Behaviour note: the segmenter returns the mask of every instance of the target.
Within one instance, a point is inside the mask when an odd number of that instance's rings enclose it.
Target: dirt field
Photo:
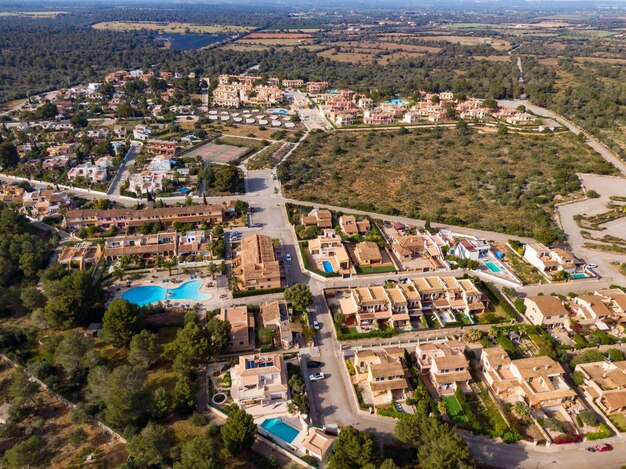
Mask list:
[[[158,23],[160,22],[131,22],[114,21],[110,22],[105,22],[94,24],[92,28],[99,29],[124,31],[147,30],[157,31],[165,33],[235,33],[248,31],[252,28],[242,26],[224,25],[199,25],[190,23],[170,22]]]
[[[310,34],[306,33],[286,33],[264,32],[259,32],[257,33],[252,33],[245,36],[244,39],[302,39],[314,37]]]
[[[452,224],[522,235],[532,235],[545,228],[555,229],[551,205],[558,201],[568,200],[579,187],[575,172],[614,172],[602,158],[567,134],[538,135],[528,136],[513,134],[505,136],[472,133],[464,146],[454,129],[442,130],[423,129],[403,135],[397,132],[338,133],[313,135],[298,147],[285,166],[279,167],[287,194],[292,198],[385,213],[397,213]]]
[[[234,161],[240,158],[249,152],[249,148],[227,145],[220,145],[212,143],[208,143],[201,146],[184,155],[186,157],[193,157],[200,156],[205,162],[220,163],[229,163],[230,161]]]
[[[39,419],[43,419],[43,426],[33,433],[42,439],[42,451],[45,461],[45,467],[50,468],[84,467],[84,459],[86,455],[97,450],[98,454],[93,464],[97,467],[115,467],[125,461],[127,457],[124,444],[117,440],[112,439],[109,435],[92,423],[80,425],[73,424],[70,419],[71,409],[41,389],[34,399],[41,399],[42,404],[38,405],[33,415],[28,417],[23,421],[22,425],[32,424]],[[87,441],[77,448],[70,444],[70,435],[80,427],[88,434]],[[12,438],[0,438],[0,453],[16,444],[19,440]],[[0,375],[0,382],[11,377],[14,368],[5,368],[4,363]]]
[[[265,46],[266,48],[280,46],[290,46],[307,44],[311,44],[312,38],[304,38],[300,39],[296,38],[271,38],[249,39],[247,35],[246,38],[235,41],[234,44],[237,45],[241,44],[252,45]]]

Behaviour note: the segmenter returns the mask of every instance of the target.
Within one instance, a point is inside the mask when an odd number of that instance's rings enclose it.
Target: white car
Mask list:
[[[313,321],[313,326],[315,330],[319,330],[320,329],[320,325],[318,321],[314,320],[316,321]]]
[[[318,373],[314,373],[309,376],[310,381],[314,381],[323,380],[324,378],[324,373],[322,372],[316,372]]]
[[[588,269],[589,268],[594,269],[598,267],[596,266],[598,265],[591,263],[586,265]]]
[[[292,258],[290,254],[286,254],[286,256],[285,257],[288,262],[291,262]]]

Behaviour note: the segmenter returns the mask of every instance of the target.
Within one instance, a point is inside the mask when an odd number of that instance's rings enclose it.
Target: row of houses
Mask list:
[[[82,228],[95,227],[99,229],[108,229],[114,227],[121,230],[139,227],[148,223],[154,223],[158,222],[166,226],[171,226],[175,223],[183,224],[187,223],[194,224],[215,224],[223,222],[229,206],[217,204],[138,209],[130,209],[124,208],[103,210],[99,209],[86,209],[70,210],[65,213],[65,224],[71,231],[76,231]]]
[[[457,279],[453,277],[443,277],[434,276],[409,279],[404,283],[386,287],[380,286],[349,288],[339,303],[339,311],[344,315],[346,324],[354,325],[364,331],[384,326],[402,330],[413,330],[412,322],[419,322],[425,314],[463,315],[470,318],[485,311],[488,305],[488,298],[468,279]]]
[[[274,241],[270,236],[258,234],[243,237],[238,248],[233,257],[233,264],[234,288],[239,290],[246,291],[280,288],[284,283],[284,277],[276,251]]]
[[[595,324],[605,328],[604,321],[610,318],[619,323],[626,321],[626,293],[617,288],[597,290],[592,294],[581,295],[567,300],[562,300],[555,296],[531,296],[524,299],[525,314],[532,324],[550,326],[569,327],[573,320],[585,325]]]
[[[0,202],[6,203],[18,207],[21,212],[33,218],[42,219],[46,217],[57,215],[65,211],[73,208],[74,204],[68,194],[62,191],[57,191],[49,189],[35,189],[34,191],[28,192],[20,186],[4,184],[0,184]]]

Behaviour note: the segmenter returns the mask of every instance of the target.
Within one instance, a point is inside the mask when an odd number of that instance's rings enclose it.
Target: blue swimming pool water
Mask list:
[[[142,306],[168,300],[186,300],[201,301],[211,299],[211,294],[199,291],[202,284],[201,280],[196,280],[184,283],[176,288],[170,289],[164,287],[152,285],[146,286],[140,286],[132,288],[122,294],[121,298],[132,303]]]
[[[262,428],[271,434],[284,441],[291,444],[299,433],[299,430],[285,423],[279,418],[270,418],[272,419],[267,419],[262,422],[261,427]]]
[[[333,264],[329,261],[323,261],[322,264],[323,264],[324,272],[329,273],[333,273],[334,271],[332,265]]]
[[[407,104],[407,101],[402,99],[399,99],[395,98],[397,99],[392,99],[386,102],[389,104],[403,105]]]
[[[580,279],[587,278],[588,276],[587,274],[583,273],[575,273],[570,276],[574,279]]]
[[[485,263],[487,266],[492,272],[497,273],[501,272],[501,270],[496,263],[492,262],[485,262]]]

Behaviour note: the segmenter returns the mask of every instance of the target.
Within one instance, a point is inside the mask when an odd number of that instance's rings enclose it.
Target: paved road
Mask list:
[[[134,165],[134,160],[141,150],[142,146],[141,143],[131,142],[131,145],[124,158],[116,174],[107,191],[107,195],[113,195],[120,196],[120,186],[126,181],[130,174],[130,166]]]

